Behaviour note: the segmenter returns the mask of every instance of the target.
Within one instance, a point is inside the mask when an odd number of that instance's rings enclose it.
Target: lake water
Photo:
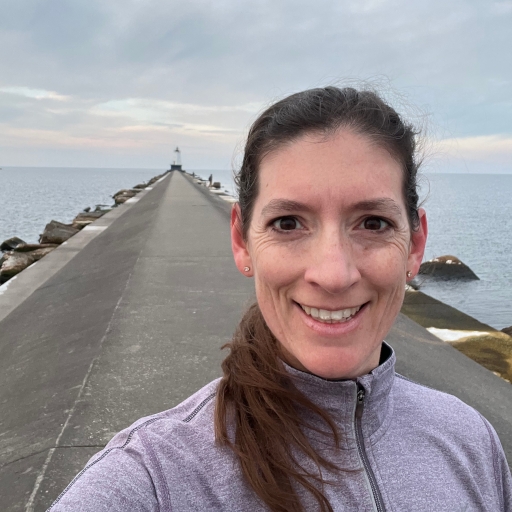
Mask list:
[[[112,205],[114,201],[111,196],[120,189],[129,188],[162,173],[165,169],[106,169],[5,167],[0,172],[0,242],[12,236],[17,236],[27,242],[37,242],[46,224],[53,219],[65,223],[71,222],[76,215],[86,207],[94,208],[98,204]]]
[[[429,238],[425,255],[426,259],[447,254],[456,255],[480,277],[480,281],[443,283],[424,282],[423,291],[498,329],[512,325],[512,269],[510,263],[512,248],[512,175],[438,174],[427,174],[422,185],[422,195],[427,197],[425,204],[429,221]],[[113,204],[112,195],[121,188],[129,188],[160,173],[164,169],[96,169],[74,168],[20,168],[8,167],[0,170],[0,241],[15,235],[29,242],[35,242],[47,222],[53,219],[69,223],[79,211],[88,206],[93,207],[97,204]],[[197,174],[205,178],[212,174],[214,181],[221,181],[222,189],[234,194],[232,172],[227,170],[195,170]]]
[[[428,174],[422,188],[425,194],[430,184],[430,191],[424,204],[429,222],[429,236],[425,255],[426,259],[448,254],[456,256],[471,268],[481,280],[478,281],[456,282],[425,282],[422,291],[498,329],[512,325],[512,268],[510,263],[512,251],[512,174],[490,175],[464,174]]]

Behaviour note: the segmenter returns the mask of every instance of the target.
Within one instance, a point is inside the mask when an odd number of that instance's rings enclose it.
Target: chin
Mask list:
[[[367,373],[379,364],[377,363],[373,368],[370,361],[361,360],[352,354],[346,356],[342,355],[334,355],[329,353],[319,357],[306,357],[299,360],[300,367],[309,373],[328,380],[345,380],[354,379]]]

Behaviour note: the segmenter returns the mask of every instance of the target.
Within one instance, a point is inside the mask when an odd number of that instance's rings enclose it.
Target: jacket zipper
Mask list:
[[[377,512],[385,512],[382,497],[378,488],[375,476],[371,468],[365,449],[361,422],[363,413],[365,396],[365,390],[358,382],[357,387],[357,400],[355,414],[355,430],[358,452],[363,464],[363,466],[368,478],[376,507]]]

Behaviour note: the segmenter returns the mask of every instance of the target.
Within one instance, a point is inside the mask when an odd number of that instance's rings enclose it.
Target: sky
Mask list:
[[[247,130],[262,109],[283,96],[305,89],[328,85],[370,85],[379,89],[393,106],[424,131],[426,172],[511,173],[512,169],[512,0],[474,0],[251,0],[0,0],[0,166],[42,166],[168,168],[175,146],[180,146],[185,169],[229,169],[237,166]]]

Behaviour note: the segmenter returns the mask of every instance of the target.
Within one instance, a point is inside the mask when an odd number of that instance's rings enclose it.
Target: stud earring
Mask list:
[[[406,275],[409,279],[412,275],[412,272],[411,271],[407,271],[406,274]]]
[[[245,266],[244,269],[245,272],[249,272],[250,271],[250,267],[249,266]]]

